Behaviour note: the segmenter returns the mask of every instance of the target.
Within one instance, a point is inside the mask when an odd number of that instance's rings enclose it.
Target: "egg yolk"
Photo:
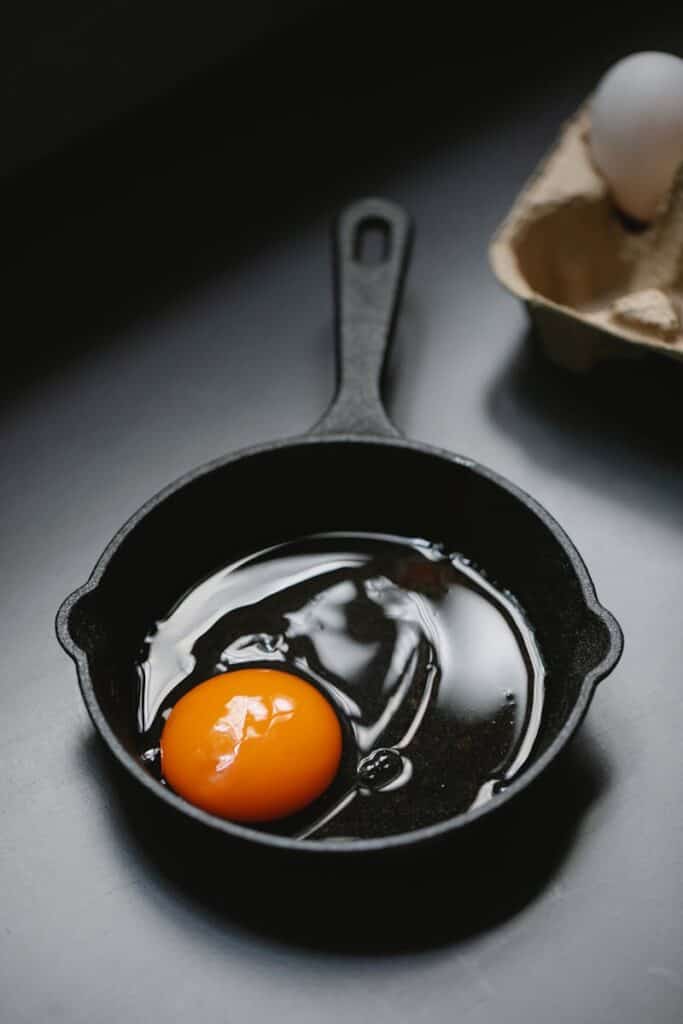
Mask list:
[[[173,789],[188,801],[215,815],[241,822],[263,822],[285,817],[305,807],[327,788],[338,771],[342,750],[342,734],[339,721],[331,705],[314,686],[292,674],[272,669],[243,669],[212,677],[185,694],[172,709],[163,729],[160,745],[162,773]]]

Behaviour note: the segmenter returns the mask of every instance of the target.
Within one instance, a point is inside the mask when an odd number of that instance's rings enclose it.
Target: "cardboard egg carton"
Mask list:
[[[679,177],[653,225],[637,232],[625,224],[615,209],[604,180],[591,162],[588,139],[589,121],[586,106],[562,130],[559,140],[521,192],[490,246],[490,261],[497,278],[526,305],[546,352],[553,360],[572,370],[588,369],[604,357],[636,355],[651,351],[683,360],[683,174]]]

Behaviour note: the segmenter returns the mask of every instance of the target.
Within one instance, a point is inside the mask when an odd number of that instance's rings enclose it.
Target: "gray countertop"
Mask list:
[[[668,363],[627,363],[577,378],[552,367],[533,349],[521,308],[497,286],[487,266],[486,243],[525,178],[605,64],[631,43],[611,37],[580,58],[512,75],[512,66],[456,116],[446,89],[467,100],[467,83],[478,70],[474,52],[453,69],[440,49],[428,73],[360,81],[355,92],[339,85],[344,42],[327,74],[319,61],[315,96],[302,80],[275,107],[263,91],[247,117],[215,126],[231,92],[230,74],[199,84],[195,93],[85,149],[15,184],[10,286],[16,359],[5,375],[0,423],[3,492],[0,741],[4,783],[0,788],[0,1015],[5,1023],[236,1020],[293,1022],[425,1021],[677,1024],[683,1016],[683,807],[679,787],[683,728],[681,371]],[[62,598],[85,579],[112,532],[154,491],[195,465],[244,445],[297,433],[315,421],[331,396],[333,372],[328,228],[337,206],[363,191],[387,194],[412,211],[418,232],[387,388],[390,412],[401,430],[415,438],[468,454],[514,480],[538,498],[563,524],[590,566],[600,598],[622,623],[627,641],[623,661],[597,694],[551,813],[531,822],[529,850],[565,816],[570,827],[561,851],[514,910],[462,933],[457,927],[459,887],[476,887],[482,879],[442,875],[445,898],[429,908],[434,932],[405,918],[406,943],[384,943],[371,906],[359,905],[359,941],[334,942],[334,916],[307,939],[284,922],[198,901],[191,882],[160,868],[124,807],[80,700],[73,667],[54,639],[53,618]],[[369,953],[361,933],[377,925],[380,938]],[[419,904],[421,879],[401,882]],[[241,886],[226,860],[225,886]],[[663,28],[643,42],[665,45]]]

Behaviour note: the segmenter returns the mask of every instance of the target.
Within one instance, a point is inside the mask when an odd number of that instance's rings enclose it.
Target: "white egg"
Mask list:
[[[627,214],[643,222],[650,222],[668,193],[675,175],[683,160],[683,60],[673,55],[656,52],[642,52],[626,57],[614,65],[599,82],[590,107],[590,144],[595,163],[608,182],[617,205]]]

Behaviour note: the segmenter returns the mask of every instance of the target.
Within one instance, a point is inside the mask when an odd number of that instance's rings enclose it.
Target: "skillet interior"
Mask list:
[[[614,621],[597,603],[589,577],[571,543],[552,519],[524,493],[470,462],[408,442],[379,439],[310,437],[233,457],[199,472],[150,501],[114,538],[80,597],[65,604],[59,620],[61,639],[79,661],[79,677],[90,712],[107,740],[109,729],[135,766],[137,681],[135,661],[149,626],[166,614],[181,595],[204,576],[239,557],[274,543],[321,531],[366,531],[424,537],[471,557],[498,586],[509,589],[522,604],[534,628],[547,668],[545,705],[536,747],[525,768],[526,773],[574,730],[586,708],[596,682],[612,668],[620,652],[620,634]]]

